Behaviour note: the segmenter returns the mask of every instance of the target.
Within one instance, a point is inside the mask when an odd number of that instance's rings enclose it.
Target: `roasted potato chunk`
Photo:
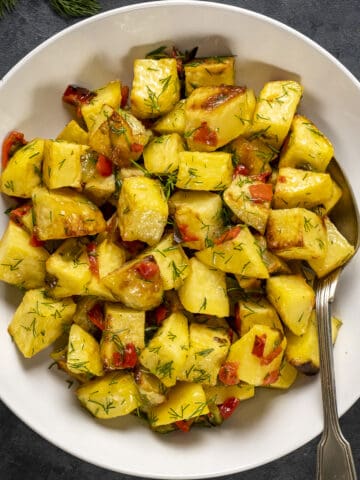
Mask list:
[[[83,329],[78,324],[73,324],[70,329],[69,336],[67,354],[67,368],[69,372],[75,374],[75,375],[84,374],[89,377],[96,376],[103,376],[103,369],[100,354],[100,348],[98,343],[92,335]]]
[[[126,241],[140,240],[151,245],[157,244],[161,238],[167,221],[168,213],[168,207],[166,199],[159,181],[145,177],[130,177],[123,180],[122,186],[119,198],[118,207],[119,228],[122,239]]]
[[[158,119],[154,124],[152,128],[156,133],[161,134],[165,134],[178,133],[179,135],[183,135],[185,131],[185,104],[186,100],[182,99],[174,106],[172,110]]]
[[[179,190],[169,200],[169,208],[174,217],[176,223],[176,227],[181,237],[183,245],[193,249],[200,250],[212,245],[215,239],[219,237],[224,227],[222,216],[222,201],[220,195],[212,192],[185,190]]]
[[[170,58],[163,58],[159,59],[138,59],[134,61],[134,76],[130,98],[132,114],[141,119],[152,118],[156,118],[170,111],[177,103],[180,99],[180,83],[177,72],[177,66],[176,59]]]
[[[43,187],[39,187],[33,191],[32,197],[34,209],[35,222],[36,226],[35,229],[37,235],[40,240],[58,239],[65,239],[69,237],[76,237],[96,234],[105,230],[106,224],[101,212],[93,203],[84,196],[70,189],[60,189],[55,191],[51,191]]]
[[[318,215],[311,211],[303,208],[271,210],[268,220],[266,235],[268,248],[274,253],[279,256],[286,259],[310,260],[314,258],[324,258],[328,247],[327,242],[326,230],[323,220]]]
[[[30,358],[50,345],[58,338],[62,335],[69,325],[75,312],[76,306],[72,299],[68,298],[61,300],[55,300],[47,296],[43,289],[33,289],[26,292],[21,303],[18,307],[8,328],[9,333],[12,337],[18,348],[25,357]]]
[[[120,301],[127,307],[137,310],[149,310],[154,308],[161,303],[164,291],[163,284],[158,267],[154,260],[150,257],[144,259],[127,262],[122,266],[105,276],[102,280],[104,285],[110,289],[116,300]]]
[[[229,315],[229,301],[226,290],[225,274],[204,264],[193,256],[189,262],[189,274],[185,279],[183,285],[179,288],[178,292],[181,303],[187,311],[194,313],[199,313],[224,317]]]
[[[148,172],[158,174],[168,174],[176,172],[178,170],[179,162],[179,153],[184,151],[184,145],[182,139],[178,133],[170,133],[159,137],[155,137],[144,149],[143,155],[145,168]]]
[[[197,58],[185,64],[184,68],[185,76],[185,92],[186,96],[189,96],[193,90],[199,87],[209,86],[234,85],[235,77],[235,57],[228,57],[220,56],[216,57]]]
[[[177,379],[181,373],[185,364],[189,342],[189,332],[187,318],[180,312],[173,313],[163,321],[159,329],[142,352],[139,359],[141,364],[157,377],[168,387],[175,385]]]
[[[41,174],[44,146],[44,140],[42,139],[36,138],[30,142],[15,152],[15,153],[10,159],[7,165],[3,171],[0,178],[0,186],[1,192],[11,196],[26,198],[31,198],[34,188],[41,184]]]
[[[81,113],[83,117],[87,127],[89,131],[91,130],[98,114],[99,114],[102,109],[104,105],[108,105],[114,109],[116,109],[120,107],[122,97],[121,92],[121,83],[117,80],[110,82],[104,86],[94,91],[94,95],[90,102],[86,103],[81,106]]]
[[[0,241],[0,280],[19,287],[28,289],[37,288],[45,285],[45,263],[50,255],[44,247],[31,245],[31,237],[23,228],[10,221]]]
[[[246,133],[252,120],[256,102],[253,90],[238,86],[227,85],[200,87],[192,91],[185,104],[185,135],[188,147],[192,151],[204,151],[211,152],[225,145],[237,137]]]
[[[313,170],[319,172],[324,172],[334,153],[333,146],[327,138],[312,122],[302,115],[295,115],[291,124],[290,133],[281,151],[279,167],[287,167],[304,168],[308,170]]]
[[[251,139],[256,138],[261,138],[264,142],[277,150],[281,147],[288,133],[299,102],[301,98],[303,90],[302,86],[298,82],[291,80],[279,81],[268,82],[262,89],[256,104],[252,124],[247,136]]]

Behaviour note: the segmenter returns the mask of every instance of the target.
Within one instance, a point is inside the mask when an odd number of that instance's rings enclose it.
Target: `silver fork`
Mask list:
[[[318,323],[320,366],[323,405],[324,423],[323,433],[317,449],[317,463],[316,480],[357,480],[357,475],[351,447],[342,434],[338,419],[335,383],[331,326],[331,304],[334,300],[335,292],[339,277],[344,265],[323,278],[318,280],[316,288],[316,311]],[[342,188],[343,196],[330,215],[332,220],[339,230],[355,248],[355,253],[359,247],[359,215],[354,197],[348,181],[335,159],[331,160],[328,170],[332,177]]]

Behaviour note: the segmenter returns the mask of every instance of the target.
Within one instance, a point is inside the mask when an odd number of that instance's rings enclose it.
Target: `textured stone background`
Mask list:
[[[281,21],[298,30],[316,41],[341,61],[360,80],[360,0],[235,0],[218,3],[229,3],[264,14]],[[0,400],[0,480],[109,480],[130,480],[135,477],[116,474],[93,466],[69,455],[51,445],[33,432],[13,415]],[[76,21],[63,19],[54,14],[46,0],[19,0],[16,10],[0,21],[0,77],[4,75],[17,61],[47,38]],[[229,480],[311,480],[315,473],[315,455],[318,438],[289,455],[257,469],[223,478]],[[360,400],[341,418],[341,425],[346,436],[351,441],[358,471],[360,472]],[[100,0],[103,10],[134,3],[134,1]],[[299,415],[306,414],[306,406],[299,404]],[[139,448],[139,461],[141,461],[141,448]],[[289,435],[291,435],[291,426],[289,425]],[[3,361],[1,368],[6,368]]]

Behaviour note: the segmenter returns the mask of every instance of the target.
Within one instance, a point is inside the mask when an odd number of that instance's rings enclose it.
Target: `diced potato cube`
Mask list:
[[[81,177],[81,183],[86,196],[97,205],[101,205],[108,201],[112,194],[114,194],[117,188],[114,170],[113,168],[103,176],[102,164],[100,154],[98,154],[94,151],[89,149],[81,157],[81,166],[82,170]],[[98,162],[100,162],[100,167],[98,167]],[[108,158],[103,161],[107,162]]]
[[[177,228],[181,236],[184,246],[194,249],[200,250],[213,244],[215,238],[219,237],[224,227],[222,216],[222,200],[219,194],[211,192],[183,190],[185,191],[177,191],[169,200],[169,207],[173,214]]]
[[[309,265],[315,272],[318,277],[322,277],[344,264],[351,258],[354,253],[354,248],[338,230],[328,217],[324,217],[327,234],[327,244],[328,246],[325,257],[308,260]]]
[[[273,208],[289,208],[300,207],[310,209],[329,201],[333,193],[333,182],[329,173],[318,173],[289,167],[285,167],[279,169],[273,197]]]
[[[132,111],[135,116],[141,119],[158,117],[170,111],[180,99],[180,82],[178,76],[176,59],[170,58],[162,58],[160,59],[136,59],[134,62],[134,76],[130,98]]]
[[[295,115],[290,128],[290,134],[282,149],[279,163],[279,167],[293,167],[310,169],[320,172],[324,172],[334,154],[334,150],[332,145],[322,132],[309,120],[305,117],[301,115]]]
[[[171,111],[166,114],[162,116],[156,121],[152,127],[153,130],[159,134],[163,134],[178,133],[179,135],[183,135],[185,131],[185,104],[186,100],[182,99],[177,103]]]
[[[48,274],[52,275],[54,279],[51,283],[51,295],[58,298],[68,297],[74,295],[85,295],[89,293],[88,289],[91,279],[91,273],[89,265],[89,261],[86,249],[86,245],[78,239],[68,239],[62,243],[58,249],[50,256],[46,262],[46,269]]]
[[[276,149],[280,149],[288,133],[295,113],[303,91],[302,87],[298,82],[290,80],[284,81],[274,81],[266,83],[262,89],[259,96],[254,113],[252,126],[248,133],[249,139],[260,138],[267,144]]]
[[[256,296],[237,301],[236,320],[236,327],[241,338],[244,335],[256,324],[265,325],[283,332],[283,327],[275,308],[263,297]]]
[[[286,360],[298,370],[304,374],[311,375],[318,373],[320,367],[318,339],[318,327],[315,309],[311,314],[306,332],[302,336],[295,335],[289,330],[286,335],[288,341],[285,356]],[[331,317],[332,329],[332,341],[335,342],[341,323],[336,317]]]
[[[249,175],[254,175],[266,173],[272,171],[272,168],[269,162],[275,159],[277,155],[273,148],[272,148],[261,140],[257,138],[250,140],[240,136],[226,146],[225,145],[225,150],[231,153],[233,158],[233,162],[237,165],[246,167]]]
[[[255,325],[243,336],[231,345],[227,361],[233,363],[237,366],[237,376],[239,380],[255,386],[267,385],[276,381],[278,377],[281,364],[286,345],[286,339],[280,331],[269,327],[265,325]]]
[[[83,296],[76,302],[76,309],[75,313],[73,317],[73,322],[78,325],[84,330],[88,332],[92,335],[98,334],[98,328],[92,320],[91,322],[91,312],[99,309],[101,313],[100,304],[97,298],[88,296]]]
[[[269,387],[281,389],[286,389],[290,388],[296,379],[299,371],[284,358],[283,357],[282,365],[281,363],[279,376],[277,380],[269,385]]]
[[[40,240],[59,239],[90,235],[94,235],[105,230],[106,224],[101,212],[94,204],[83,195],[76,192],[70,189],[61,189],[54,191],[50,191],[43,187],[39,187],[33,191],[33,202],[36,227],[36,234]]]
[[[247,132],[253,116],[256,102],[255,96],[253,91],[245,87],[226,85],[219,86],[200,87],[194,90],[187,99],[185,106],[185,130],[184,135],[186,139],[189,149],[193,151],[214,151],[230,142],[230,141]]]
[[[242,401],[254,397],[255,393],[255,389],[253,385],[248,385],[244,383],[243,384],[231,385],[203,386],[204,390],[208,402],[220,405],[230,398],[235,398]]]
[[[272,252],[281,257],[287,259],[309,260],[315,258],[322,258],[326,255],[327,243],[326,229],[322,219],[312,211],[302,208],[287,209],[271,210],[268,221],[266,236],[268,247]]]
[[[57,141],[61,141],[60,140],[72,143],[77,143],[83,145],[88,145],[88,134],[75,120],[71,120],[64,128],[56,138]]]
[[[228,57],[220,56],[216,57],[197,58],[189,62],[184,65],[185,79],[185,93],[187,97],[195,88],[207,86],[234,85],[235,77],[235,57]]]
[[[119,268],[125,263],[126,259],[126,253],[125,248],[122,247],[113,242],[110,239],[106,238],[96,246],[96,257],[98,266],[99,274],[99,278],[101,279],[110,273]]]
[[[291,271],[285,260],[284,260],[273,253],[269,251],[265,237],[256,233],[254,236],[256,244],[258,247],[261,256],[264,263],[265,264],[270,275],[277,273],[291,273]]]
[[[161,304],[164,290],[162,281],[158,267],[154,260],[149,257],[148,258],[127,262],[119,268],[102,278],[102,282],[113,294],[116,300],[120,301],[127,307],[137,310],[150,310]]]
[[[237,175],[234,179],[229,187],[225,190],[223,195],[224,201],[240,221],[254,228],[262,234],[264,234],[270,210],[270,204],[272,197],[272,185],[259,180],[255,177],[244,175]]]
[[[322,216],[328,214],[337,203],[340,199],[342,196],[342,190],[338,184],[333,180],[332,181],[333,185],[332,194],[330,198],[325,201],[324,201],[323,205],[320,205],[316,210],[318,214]]]
[[[81,113],[89,131],[91,130],[95,121],[96,117],[100,112],[105,104],[115,109],[119,109],[121,102],[121,83],[117,80],[115,80],[110,82],[104,86],[94,91],[95,95],[89,103],[83,104],[81,107]]]
[[[184,251],[181,246],[175,243],[173,233],[169,233],[151,250],[147,253],[154,257],[159,268],[161,277],[163,282],[164,290],[178,289],[183,283],[183,281],[189,273],[188,259]]]
[[[89,129],[88,138],[88,144],[91,148],[91,149],[100,154],[104,155],[108,158],[112,158],[112,146],[110,136],[110,131],[109,118],[114,114],[115,110],[111,106],[104,104],[97,115],[95,116]]]
[[[278,275],[268,278],[266,285],[266,291],[268,299],[276,309],[285,325],[296,335],[300,335],[304,334],[307,328],[310,316],[315,304],[315,292],[302,276],[298,275]]]
[[[189,345],[189,334],[187,317],[179,312],[173,313],[162,322],[161,326],[149,342],[140,355],[140,363],[163,382],[165,386],[169,387],[175,385],[178,377],[182,371],[186,360],[187,352]]]
[[[145,177],[131,177],[123,180],[119,198],[118,206],[119,228],[122,239],[126,241],[140,240],[151,245],[157,244],[162,236],[167,221],[168,213],[168,205],[159,181]]]
[[[163,403],[150,409],[148,416],[149,424],[154,428],[164,425],[168,425],[178,421],[194,419],[209,412],[207,401],[204,391],[200,384],[180,382],[177,385],[169,390],[169,394],[167,400]]]
[[[93,336],[78,325],[74,323],[70,328],[67,355],[67,367],[70,372],[76,374],[85,374],[89,377],[96,376],[103,376],[103,369],[100,354],[100,348],[98,343]]]
[[[232,179],[233,168],[231,158],[231,154],[224,152],[194,152],[184,151],[179,153],[179,168],[176,186],[181,189],[206,191],[213,190],[222,191],[231,183]]]
[[[10,324],[8,330],[14,341],[24,357],[29,358],[46,348],[62,335],[70,323],[75,312],[76,306],[71,298],[60,300],[55,300],[47,296],[42,288],[27,291],[18,307]]]
[[[48,252],[42,247],[36,247],[31,245],[31,238],[27,232],[10,220],[6,229],[0,242],[0,280],[19,287],[29,289],[44,286],[45,280],[45,263],[49,256]]]
[[[216,385],[219,371],[222,364],[225,360],[229,351],[230,343],[229,335],[227,330],[223,328],[215,328],[206,324],[191,323],[189,332],[190,334],[190,340],[189,349],[186,361],[182,371],[179,376],[179,380],[210,385]]]
[[[0,178],[0,191],[10,196],[14,196],[24,198],[31,198],[32,192],[41,182],[41,169],[43,157],[44,143],[43,139],[36,138],[30,142],[15,152],[15,153],[10,159],[6,167],[3,171]]]
[[[140,394],[142,404],[142,408],[146,411],[149,407],[161,404],[166,400],[167,387],[154,375],[147,371],[147,370],[137,366],[136,374],[134,376],[135,381]]]
[[[179,134],[175,133],[170,133],[172,134],[163,135],[159,137],[155,137],[145,148],[143,154],[145,168],[151,173],[160,174],[167,174],[177,171],[179,164],[179,152],[184,151],[184,146],[183,141]]]
[[[179,288],[178,292],[180,300],[185,309],[193,313],[198,313],[210,315],[214,315],[218,317],[224,317],[229,315],[229,301],[226,290],[225,274],[204,264],[194,257],[189,260],[189,274],[185,279],[183,285]]]
[[[256,241],[254,237],[246,226],[239,226],[239,225],[224,233],[224,235],[217,240],[214,245],[196,253],[196,257],[205,264],[225,272],[232,273],[248,277],[263,278],[268,278],[269,274],[260,254]]]
[[[47,187],[51,189],[55,189],[63,187],[67,187],[80,188],[81,184],[82,171],[81,166],[81,156],[88,148],[87,146],[61,141],[46,140],[44,148],[44,156],[42,172],[44,181]]]
[[[125,368],[135,365],[137,353],[144,348],[145,316],[145,311],[140,311],[132,310],[117,304],[105,303],[105,327],[102,334],[101,345],[101,356],[105,370],[111,370]],[[127,348],[130,351],[133,357],[130,365],[127,356]]]
[[[108,120],[109,126],[110,140],[112,147],[111,160],[120,167],[129,166],[140,157],[143,151],[144,147],[148,142],[151,136],[151,131],[146,129],[139,119],[126,110],[119,110],[112,113]]]
[[[76,392],[78,398],[82,405],[86,408],[96,417],[102,419],[109,419],[129,414],[142,404],[141,403],[139,394],[133,377],[130,373],[120,372],[115,372],[107,374],[100,378],[92,380],[80,386]]]

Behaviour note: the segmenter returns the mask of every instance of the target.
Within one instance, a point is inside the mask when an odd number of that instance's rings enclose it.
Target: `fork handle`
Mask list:
[[[337,278],[329,278],[329,282],[321,282],[317,290],[316,297],[316,307],[318,326],[319,342],[320,370],[324,417],[324,427],[323,434],[318,446],[317,455],[317,465],[316,480],[356,480],[357,478],[355,466],[350,445],[345,439],[341,431],[338,418],[333,360],[333,349],[331,327],[331,313],[330,302],[333,300]]]

